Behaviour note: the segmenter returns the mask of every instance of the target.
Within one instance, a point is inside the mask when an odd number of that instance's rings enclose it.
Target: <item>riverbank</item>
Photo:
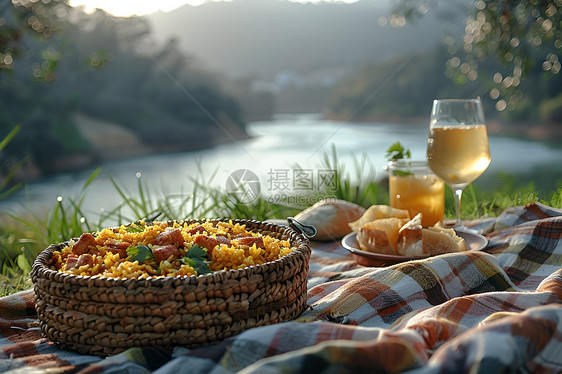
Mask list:
[[[75,113],[72,118],[79,132],[88,144],[90,148],[62,157],[56,158],[50,166],[50,171],[48,175],[32,161],[27,161],[18,171],[14,177],[14,182],[33,182],[52,175],[78,171],[96,166],[106,162],[124,160],[159,154],[196,151],[213,148],[225,144],[251,138],[245,130],[233,122],[226,116],[219,115],[214,124],[209,124],[204,131],[193,131],[193,137],[186,139],[176,138],[173,134],[169,134],[170,140],[167,144],[148,144],[144,141],[132,130],[118,124],[94,118],[83,113]]]
[[[97,119],[81,113],[76,113],[73,118],[82,135],[86,138],[92,147],[91,151],[99,161],[108,161],[148,155],[158,153],[193,151],[214,147],[222,144],[250,138],[245,130],[224,116],[219,115],[214,124],[206,126],[207,134],[193,131],[193,137],[188,139],[177,139],[173,134],[169,134],[169,143],[147,144],[132,130],[120,125]]]

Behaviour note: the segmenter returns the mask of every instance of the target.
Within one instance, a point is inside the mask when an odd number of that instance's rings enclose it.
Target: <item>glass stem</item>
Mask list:
[[[454,226],[462,226],[461,219],[461,201],[463,190],[463,188],[453,188],[455,204],[456,212],[456,225]]]

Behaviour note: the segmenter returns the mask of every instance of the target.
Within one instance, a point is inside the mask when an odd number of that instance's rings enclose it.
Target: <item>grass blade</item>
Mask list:
[[[101,171],[101,167],[98,167],[92,172],[88,179],[85,183],[83,187],[82,186],[82,191],[85,191],[87,187],[91,184]]]
[[[4,137],[2,141],[0,141],[0,151],[4,149],[7,145],[15,136],[21,129],[22,128],[22,124],[18,124],[11,130],[9,134]]]

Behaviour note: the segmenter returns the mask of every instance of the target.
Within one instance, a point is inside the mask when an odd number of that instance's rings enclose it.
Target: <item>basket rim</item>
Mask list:
[[[265,225],[263,229],[271,231],[282,231],[288,235],[296,250],[278,259],[258,265],[253,265],[239,269],[219,270],[211,273],[194,276],[169,276],[143,279],[133,278],[119,278],[103,276],[75,275],[50,269],[48,265],[52,258],[52,253],[76,238],[71,238],[63,242],[52,244],[39,253],[33,263],[30,275],[34,284],[36,278],[43,278],[52,279],[62,283],[82,283],[86,282],[88,286],[101,287],[107,287],[109,281],[112,287],[145,287],[149,286],[158,287],[166,287],[178,282],[184,285],[212,284],[243,275],[247,275],[270,266],[277,266],[296,257],[310,258],[311,254],[310,243],[304,234],[291,227],[269,222],[247,219],[219,218],[205,218],[189,219],[153,221],[146,223],[170,223],[174,222],[185,223],[210,222],[214,223],[230,221],[241,224],[252,225],[249,231],[254,231],[261,228],[260,225]],[[121,226],[114,226],[109,229],[116,228]],[[132,224],[132,222],[124,226]]]

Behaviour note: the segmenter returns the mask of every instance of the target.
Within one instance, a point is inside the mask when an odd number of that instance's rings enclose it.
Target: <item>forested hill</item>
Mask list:
[[[546,79],[541,66],[534,66],[529,75],[519,86],[522,94],[518,96],[514,110],[498,112],[489,96],[490,85],[485,80],[479,79],[471,81],[455,72],[448,63],[451,56],[443,45],[424,52],[396,57],[384,62],[366,65],[357,72],[337,84],[327,102],[324,113],[327,118],[350,121],[381,122],[379,121],[426,123],[429,117],[431,105],[434,98],[453,98],[482,97],[488,119],[503,122],[505,126],[514,128],[518,126],[531,128],[538,125],[549,127],[558,135],[562,127],[562,78],[561,74]],[[497,66],[486,60],[481,69],[482,74],[497,71]]]
[[[49,38],[35,38],[23,29],[17,40],[21,47],[9,69],[0,69],[0,139],[19,123],[22,129],[3,152],[0,162],[10,164],[27,156],[26,171],[37,176],[74,167],[82,167],[114,155],[123,155],[119,148],[136,147],[129,155],[158,151],[189,150],[210,146],[246,136],[241,110],[237,102],[222,90],[216,80],[204,71],[193,68],[188,57],[177,49],[172,40],[162,46],[151,42],[151,30],[146,20],[138,17],[118,18],[101,11],[88,15],[66,5],[63,12],[57,11],[57,31]],[[102,121],[106,127],[119,126],[138,141],[133,144],[124,140],[120,147],[120,138],[109,137],[106,143],[114,145],[113,153],[99,147],[84,131],[85,125],[76,122],[81,119],[94,126]],[[17,8],[4,6],[3,19],[12,24],[19,17]],[[106,134],[124,134],[118,131]]]

